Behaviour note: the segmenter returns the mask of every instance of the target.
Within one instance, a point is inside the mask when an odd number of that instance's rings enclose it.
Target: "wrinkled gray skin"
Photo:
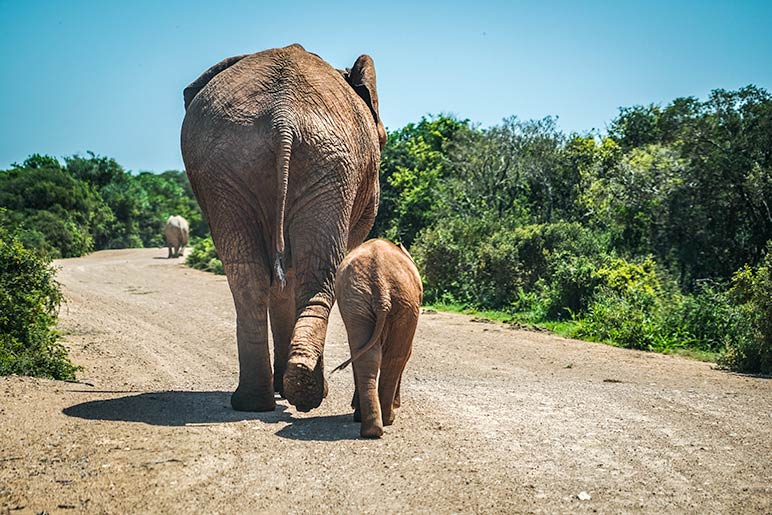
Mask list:
[[[275,409],[274,390],[303,412],[319,406],[328,389],[323,376],[323,351],[329,314],[334,301],[334,274],[346,251],[362,242],[373,224],[378,204],[378,165],[386,134],[379,117],[374,65],[367,55],[360,56],[350,71],[339,71],[298,45],[230,58],[212,67],[184,90],[186,109],[181,138],[183,159],[194,191],[207,219],[233,295],[236,310],[240,381],[230,400],[235,410],[264,411]],[[274,371],[269,360],[267,315],[269,310],[274,344]]]
[[[168,217],[165,227],[164,233],[168,248],[168,258],[178,258],[188,244],[189,232],[189,224],[183,217],[176,215]]]
[[[334,370],[341,370],[351,361],[354,371],[355,391],[352,403],[355,421],[361,422],[360,434],[364,437],[377,438],[383,434],[383,427],[394,423],[395,409],[400,406],[400,388],[403,371],[412,351],[413,340],[418,320],[423,291],[420,276],[411,256],[403,247],[384,240],[374,239],[366,242],[349,253],[339,267],[336,276],[335,290],[340,312],[346,328],[352,357]]]

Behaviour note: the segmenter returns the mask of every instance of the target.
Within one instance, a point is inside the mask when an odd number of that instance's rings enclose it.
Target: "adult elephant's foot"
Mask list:
[[[257,412],[274,411],[276,404],[272,392],[270,396],[262,395],[255,391],[239,386],[231,396],[231,405],[235,411],[246,411]]]
[[[300,411],[306,412],[319,406],[328,391],[321,364],[317,361],[312,367],[306,359],[298,357],[289,359],[284,375],[283,386],[283,392],[286,399]]]
[[[361,416],[361,412],[358,407],[354,412],[353,415],[353,421],[356,422],[361,422],[362,418]]]

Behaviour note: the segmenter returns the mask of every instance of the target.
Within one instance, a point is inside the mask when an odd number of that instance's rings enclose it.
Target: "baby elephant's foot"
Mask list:
[[[354,412],[353,415],[353,421],[356,422],[361,422],[362,420],[361,416],[361,412],[358,407]]]

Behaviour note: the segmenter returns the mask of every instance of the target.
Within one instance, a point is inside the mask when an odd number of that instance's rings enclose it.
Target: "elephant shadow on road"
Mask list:
[[[161,391],[143,393],[108,399],[83,402],[63,409],[63,413],[68,416],[91,420],[140,422],[152,425],[167,426],[181,426],[197,424],[213,424],[254,420],[270,423],[286,422],[292,420],[283,405],[277,403],[277,409],[271,412],[241,412],[233,410],[230,405],[230,392],[218,391]]]
[[[268,423],[282,422],[288,424],[276,431],[277,436],[288,439],[310,441],[334,441],[359,439],[359,423],[353,422],[351,414],[316,416],[292,416],[284,402],[279,401],[274,412],[242,412],[233,410],[230,405],[230,392],[220,391],[160,391],[133,394],[120,397],[82,402],[63,409],[63,413],[67,416],[90,420],[137,422],[160,426],[204,425],[256,420]],[[125,393],[121,392],[96,392],[89,389],[88,393]]]
[[[360,439],[359,433],[360,424],[353,421],[352,413],[345,414],[297,418],[292,416],[289,420],[290,424],[277,431],[276,435],[286,439],[309,441],[335,441]]]

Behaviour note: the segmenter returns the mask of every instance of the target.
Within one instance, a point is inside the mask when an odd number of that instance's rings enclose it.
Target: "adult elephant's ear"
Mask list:
[[[385,129],[380,119],[378,97],[376,86],[376,74],[373,59],[369,56],[363,53],[356,61],[351,69],[344,76],[355,91],[365,102],[368,106],[373,116],[377,128],[380,147],[383,148],[387,137]]]
[[[183,93],[185,110],[187,110],[190,104],[201,89],[205,87],[207,83],[211,81],[216,75],[238,62],[249,54],[236,56],[227,58],[206,70],[203,74],[184,89]]]

